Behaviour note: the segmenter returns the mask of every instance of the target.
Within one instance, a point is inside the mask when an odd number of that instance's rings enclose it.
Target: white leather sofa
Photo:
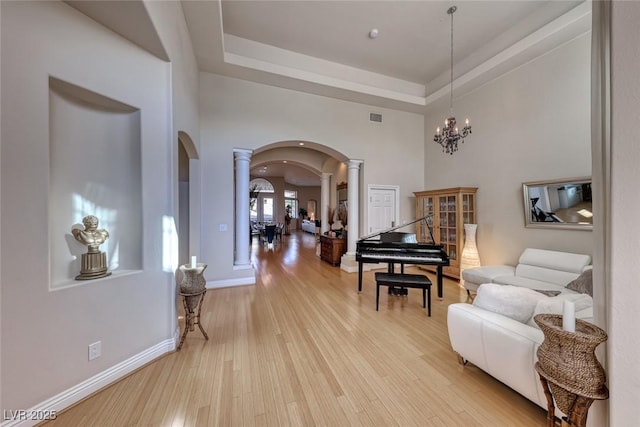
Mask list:
[[[537,290],[555,290],[566,293],[565,285],[578,277],[586,269],[590,267],[591,257],[587,255],[540,249],[526,248],[521,255],[517,266],[499,265],[477,267],[463,270],[462,279],[467,292],[476,291],[479,285],[485,283],[494,283],[524,287]]]
[[[449,336],[452,347],[462,361],[470,362],[543,408],[547,409],[547,402],[534,366],[537,360],[537,349],[545,337],[532,318],[539,313],[562,314],[562,303],[564,299],[573,301],[576,305],[576,318],[592,322],[593,312],[593,303],[588,291],[592,289],[589,267],[590,256],[534,249],[526,249],[521,256],[517,266],[489,266],[464,271],[465,287],[478,293],[473,303],[457,303],[449,305],[447,320]],[[550,298],[536,290],[551,290],[560,291],[559,295]],[[584,292],[586,281],[587,295],[575,291]],[[556,415],[562,415],[556,408]]]
[[[302,222],[301,226],[302,230],[309,233],[314,234],[316,233],[316,225],[315,221],[307,220],[302,220]]]
[[[449,306],[447,320],[450,341],[453,349],[464,363],[469,362],[481,369],[544,409],[547,409],[547,402],[537,373],[534,366],[537,361],[537,349],[544,339],[542,331],[530,321],[524,323],[502,314],[468,303],[456,303]],[[576,313],[576,317],[588,321],[592,321],[593,309],[589,296],[584,296],[587,298]],[[567,298],[572,299],[583,296],[571,293],[550,298],[540,294],[542,298],[550,300]],[[554,312],[561,315],[562,304],[555,304],[557,308],[553,310],[543,310],[539,312]],[[556,410],[558,416],[562,415]]]
[[[465,361],[470,362],[533,402],[546,409],[546,400],[536,372],[533,366],[537,360],[536,353],[538,346],[543,342],[544,336],[541,330],[505,316],[465,303],[457,303],[449,306],[447,319],[450,340],[453,350]]]

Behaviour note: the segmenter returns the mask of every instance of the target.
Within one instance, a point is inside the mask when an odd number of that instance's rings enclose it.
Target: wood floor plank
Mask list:
[[[446,327],[446,312],[449,304],[466,300],[466,293],[457,282],[445,278],[444,299],[433,297],[431,318],[422,306],[421,290],[410,288],[408,296],[381,295],[379,311],[375,311],[375,289],[374,270],[363,273],[363,292],[357,293],[357,273],[347,273],[320,260],[316,255],[316,238],[309,234],[296,231],[270,249],[254,240],[251,258],[257,272],[257,285],[210,290],[206,293],[201,321],[209,336],[208,342],[197,329],[189,333],[181,351],[166,355],[63,412],[55,419],[44,424],[48,427],[101,426],[377,426],[545,426],[545,411],[472,365],[461,366],[451,348]],[[407,273],[427,274],[435,284],[435,274],[408,266]]]

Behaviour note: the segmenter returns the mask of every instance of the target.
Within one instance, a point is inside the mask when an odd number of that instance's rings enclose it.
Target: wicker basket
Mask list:
[[[541,314],[534,316],[534,321],[539,325],[546,338],[537,350],[538,362],[535,369],[548,380],[557,407],[566,414],[570,413],[577,396],[581,396],[593,399],[608,399],[608,391],[605,385],[606,379],[605,371],[594,354],[595,348],[601,343],[607,340],[607,335],[603,330],[592,324],[579,319],[576,320],[576,333],[569,332],[562,329],[562,315]]]
[[[189,311],[193,312],[198,304],[202,294],[206,289],[206,281],[203,275],[204,270],[207,268],[207,264],[200,263],[195,267],[190,267],[189,264],[182,265],[178,268],[182,274],[182,279],[179,285],[180,294],[185,298],[185,301]]]

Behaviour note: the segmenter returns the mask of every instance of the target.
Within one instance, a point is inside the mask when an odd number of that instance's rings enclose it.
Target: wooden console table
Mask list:
[[[346,239],[331,237],[325,235],[321,235],[320,237],[321,253],[321,259],[328,262],[334,266],[339,266],[341,262],[341,258],[344,253],[346,253]]]

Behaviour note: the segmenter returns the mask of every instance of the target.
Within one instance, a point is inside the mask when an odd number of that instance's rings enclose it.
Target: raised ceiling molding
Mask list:
[[[225,33],[222,18],[222,8],[219,2],[183,2],[183,8],[201,70],[253,81],[356,102],[396,109],[417,112],[448,95],[449,83],[444,84],[439,77],[425,85],[318,58]],[[488,59],[478,61],[475,54],[461,60],[463,73],[455,78],[453,84],[454,96],[459,97],[527,62],[589,31],[591,22],[591,3],[586,1],[579,4]],[[485,50],[483,58],[487,58]]]

